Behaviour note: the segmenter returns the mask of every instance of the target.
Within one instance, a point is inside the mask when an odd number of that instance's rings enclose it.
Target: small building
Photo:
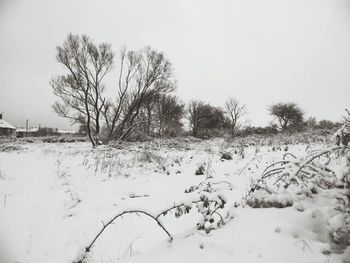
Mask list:
[[[15,127],[6,121],[2,118],[2,114],[0,114],[0,136],[10,136],[15,135],[16,129]]]

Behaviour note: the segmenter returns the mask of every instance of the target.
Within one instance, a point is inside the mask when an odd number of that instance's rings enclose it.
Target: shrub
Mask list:
[[[201,164],[197,169],[195,172],[195,175],[204,175],[205,169],[205,168],[204,164]]]
[[[232,160],[232,156],[231,153],[227,152],[222,152],[221,155],[221,160]]]

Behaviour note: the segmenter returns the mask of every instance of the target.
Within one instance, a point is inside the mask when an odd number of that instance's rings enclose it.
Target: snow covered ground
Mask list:
[[[159,219],[174,238],[171,243],[161,228],[149,218],[142,215],[130,214],[116,220],[99,238],[91,249],[86,262],[226,262],[343,262],[344,254],[333,252],[329,234],[329,229],[338,223],[334,209],[337,204],[334,192],[330,191],[310,197],[299,198],[293,205],[285,208],[250,208],[241,200],[247,193],[252,180],[257,179],[268,165],[282,159],[285,152],[289,152],[299,158],[305,156],[308,150],[325,147],[321,141],[310,145],[300,144],[243,145],[218,139],[206,141],[180,139],[165,143],[161,140],[136,144],[125,143],[116,147],[102,146],[94,149],[87,143],[18,143],[12,148],[2,148],[0,155],[0,262],[40,263],[71,262],[79,257],[105,223],[119,212],[130,209],[141,209],[154,215],[176,204],[198,199],[205,190],[205,183],[211,182],[211,196],[224,195],[228,201],[221,215],[228,215],[225,225],[208,233],[195,228],[202,216],[194,209],[177,219],[172,212]],[[230,152],[233,160],[221,160],[222,152]],[[204,168],[204,175],[194,175],[201,164]]]

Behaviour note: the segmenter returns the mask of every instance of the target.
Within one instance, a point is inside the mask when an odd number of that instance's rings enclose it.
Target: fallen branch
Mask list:
[[[173,210],[178,209],[182,207],[187,207],[187,204],[183,203],[175,205],[175,204],[171,207],[165,210],[158,214],[155,218],[157,219],[161,216],[164,216],[169,212]],[[215,200],[208,200],[208,204],[214,204],[215,206],[219,204],[219,202]],[[205,201],[201,199],[202,200],[191,201],[191,204],[197,204]]]
[[[170,211],[177,209],[177,211],[185,211],[187,214],[192,207],[192,204],[196,204],[203,203],[207,207],[214,203],[214,208],[211,214],[217,214],[220,218],[223,224],[224,222],[222,216],[216,211],[220,208],[224,208],[225,202],[219,195],[219,200],[209,200],[206,196],[202,195],[200,199],[201,200],[191,201],[189,206],[188,204],[184,203],[179,204],[175,204],[171,207],[163,211],[155,216],[149,213],[142,210],[127,210],[120,213],[115,216],[105,224],[104,223],[102,228],[94,238],[91,242],[85,249],[85,253],[89,252],[97,240],[110,224],[111,224],[117,219],[127,214],[135,214],[137,215],[142,214],[152,219],[156,222],[167,235],[169,238],[169,242],[172,242],[173,238],[172,236],[160,221],[159,218],[166,215]],[[81,259],[75,262],[79,263],[83,262]],[[180,217],[183,212],[181,212]]]
[[[170,243],[173,239],[172,235],[171,235],[158,219],[159,215],[158,217],[155,217],[149,213],[141,210],[128,210],[123,212],[122,212],[113,217],[107,224],[103,224],[103,226],[102,228],[89,245],[85,248],[85,252],[89,252],[96,241],[109,225],[113,223],[117,218],[121,217],[126,214],[133,214],[133,213],[138,215],[141,214],[145,215],[153,219],[169,237],[169,239]]]

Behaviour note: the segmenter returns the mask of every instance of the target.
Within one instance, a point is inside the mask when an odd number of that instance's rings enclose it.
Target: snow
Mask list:
[[[17,127],[16,132],[38,132],[39,128],[40,127],[30,127],[27,129],[23,127],[19,128],[18,129]]]
[[[17,142],[19,147],[11,151],[0,151],[0,262],[38,263],[43,262],[72,262],[83,254],[85,249],[105,223],[119,213],[131,209],[140,209],[155,215],[177,204],[194,208],[177,219],[172,211],[159,219],[175,239],[168,243],[167,235],[152,219],[142,215],[130,214],[117,219],[101,236],[92,248],[86,262],[214,262],[342,262],[343,254],[328,253],[332,249],[329,234],[329,230],[341,228],[343,219],[333,207],[337,205],[338,192],[331,190],[311,198],[303,195],[291,196],[287,193],[274,194],[268,197],[285,202],[293,201],[293,205],[285,208],[252,208],[244,204],[243,199],[252,181],[257,179],[268,165],[282,159],[286,149],[299,158],[307,156],[308,150],[323,147],[323,143],[307,144],[289,144],[279,148],[274,145],[247,145],[243,147],[244,159],[240,153],[240,147],[234,142],[228,143],[221,139],[202,141],[184,139],[166,143],[161,140],[136,144],[126,143],[114,147],[104,146],[94,149],[87,143],[28,143]],[[225,225],[208,233],[195,227],[202,218],[192,201],[200,199],[203,194],[216,200],[221,196],[226,203],[221,215],[228,215]],[[202,163],[206,163],[204,175],[195,176],[195,171]],[[221,150],[232,153],[232,160],[221,160]],[[185,194],[185,189],[200,185],[192,191]],[[344,174],[344,167],[340,167],[337,173]]]
[[[3,119],[0,119],[0,128],[13,129],[17,129],[9,123]]]

